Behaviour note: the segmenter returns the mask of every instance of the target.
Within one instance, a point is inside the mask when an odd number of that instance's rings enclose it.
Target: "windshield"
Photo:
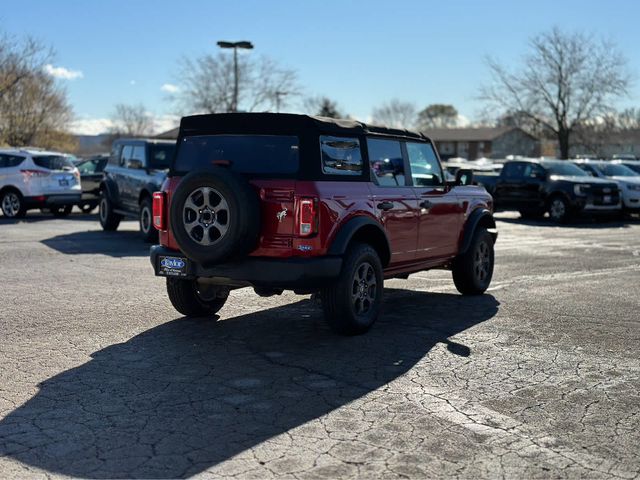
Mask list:
[[[632,170],[626,166],[619,164],[598,164],[596,167],[603,175],[611,177],[616,176],[638,176],[638,173]]]
[[[553,175],[568,176],[590,176],[589,174],[574,164],[568,161],[545,161],[540,163]]]
[[[183,139],[176,158],[174,170],[181,173],[212,166],[218,163],[228,164],[231,170],[242,173],[265,174],[290,174],[298,171],[299,157],[298,138],[294,136],[250,135],[210,135],[187,137]]]
[[[153,169],[167,169],[170,167],[176,148],[174,144],[149,144],[149,167]]]
[[[640,164],[626,164],[625,166],[635,172],[638,172],[635,174],[640,174]]]
[[[73,170],[75,167],[73,163],[69,157],[58,155],[41,155],[37,156],[33,156],[33,162],[39,167],[51,170]]]

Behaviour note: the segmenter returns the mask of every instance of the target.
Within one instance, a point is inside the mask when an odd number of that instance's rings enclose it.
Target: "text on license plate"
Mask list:
[[[158,274],[165,276],[176,276],[180,277],[187,276],[187,264],[186,259],[178,257],[166,256],[159,256],[159,263]]]
[[[59,185],[62,186],[69,186],[69,181],[66,179],[59,179]]]

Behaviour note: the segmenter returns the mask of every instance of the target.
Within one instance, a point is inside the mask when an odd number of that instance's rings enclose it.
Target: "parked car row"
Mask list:
[[[577,216],[584,215],[613,215],[640,213],[640,174],[619,161],[572,160],[536,159],[520,158],[506,161],[499,173],[475,172],[475,181],[486,188],[492,195],[497,209],[519,211],[524,218],[542,218],[547,212],[552,221],[564,223]]]

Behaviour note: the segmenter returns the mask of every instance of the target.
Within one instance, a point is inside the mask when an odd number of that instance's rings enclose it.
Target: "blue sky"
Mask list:
[[[487,54],[514,63],[525,52],[527,38],[554,25],[612,38],[628,58],[633,76],[640,76],[640,33],[638,29],[640,2],[613,0],[607,2],[586,0],[521,2],[513,0],[477,1],[278,1],[146,1],[0,0],[0,30],[13,35],[29,33],[50,45],[58,52],[53,66],[83,73],[81,78],[61,80],[66,86],[81,129],[100,124],[98,120],[108,118],[116,103],[142,103],[157,116],[168,116],[175,112],[161,88],[164,83],[180,85],[176,64],[181,56],[193,57],[216,51],[216,40],[251,40],[256,48],[250,55],[264,54],[297,71],[306,95],[325,95],[337,100],[344,111],[360,119],[367,119],[373,107],[394,97],[411,101],[421,107],[431,103],[450,103],[471,120],[479,114],[482,104],[475,100],[479,86],[488,79],[483,59]],[[636,81],[629,96],[620,106],[640,106],[640,82]]]

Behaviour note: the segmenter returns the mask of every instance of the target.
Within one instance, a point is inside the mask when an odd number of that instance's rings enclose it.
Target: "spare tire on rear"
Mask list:
[[[205,264],[219,263],[235,259],[255,249],[258,243],[260,228],[260,204],[257,193],[244,178],[224,167],[215,166],[208,170],[191,172],[182,179],[172,196],[169,215],[173,234],[178,245],[184,254],[189,258]]]

